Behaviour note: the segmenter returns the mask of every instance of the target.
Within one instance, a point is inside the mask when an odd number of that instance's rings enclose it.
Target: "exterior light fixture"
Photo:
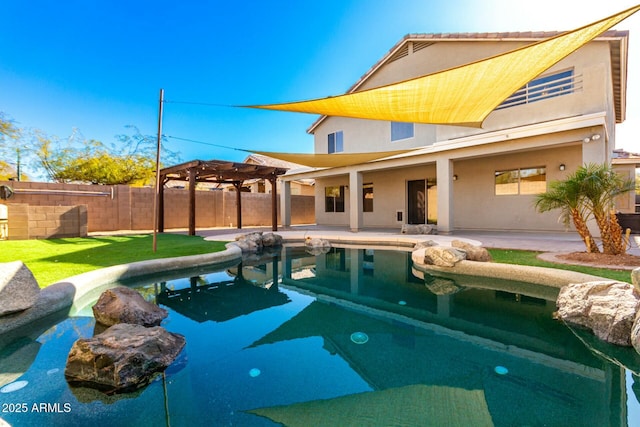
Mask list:
[[[559,166],[559,170],[562,171],[564,171],[566,167],[565,164],[560,164]]]
[[[592,141],[596,141],[600,139],[601,136],[598,134],[593,134],[593,135],[589,137],[585,137],[583,140],[584,143],[588,143]]]
[[[457,181],[458,177],[455,173],[452,178],[454,180],[452,181]]]

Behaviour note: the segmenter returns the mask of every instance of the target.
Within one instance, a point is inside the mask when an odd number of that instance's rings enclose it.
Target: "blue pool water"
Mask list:
[[[89,389],[69,387],[63,375],[67,354],[76,338],[93,336],[95,324],[89,303],[74,316],[60,322],[35,339],[24,338],[0,350],[0,418],[13,426],[227,426],[392,425],[531,426],[640,426],[640,379],[610,359],[620,360],[638,373],[640,358],[634,351],[601,344],[582,331],[573,331],[552,318],[557,290],[529,284],[490,279],[425,274],[413,269],[407,252],[337,248],[314,258],[293,247],[274,257],[247,259],[238,267],[183,272],[177,279],[167,276],[126,283],[170,311],[162,326],[186,337],[186,348],[172,366],[145,388],[133,393],[108,396]],[[25,374],[2,377],[20,371],[15,366],[24,366]]]

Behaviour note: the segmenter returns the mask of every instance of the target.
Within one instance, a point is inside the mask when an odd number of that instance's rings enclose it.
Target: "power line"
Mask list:
[[[178,101],[164,100],[164,103],[182,104],[191,105],[209,106],[214,107],[216,107],[237,108],[238,106],[226,104],[212,103],[201,102],[183,101]]]
[[[226,146],[218,144],[200,141],[184,138],[176,137],[167,135],[163,135],[167,138],[189,142],[204,145],[233,150],[245,152],[252,152],[252,151],[244,149],[233,147]]]

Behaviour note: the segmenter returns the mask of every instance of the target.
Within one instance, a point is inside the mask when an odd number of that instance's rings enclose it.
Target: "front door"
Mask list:
[[[408,181],[407,189],[408,203],[408,224],[426,224],[427,202],[427,195],[426,180],[414,180],[412,181]]]

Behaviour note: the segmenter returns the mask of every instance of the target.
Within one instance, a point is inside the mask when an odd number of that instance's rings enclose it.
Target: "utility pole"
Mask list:
[[[157,237],[159,218],[158,200],[161,182],[160,177],[160,165],[162,130],[163,107],[164,97],[164,89],[160,89],[159,100],[158,128],[157,139],[156,168],[156,178],[154,198],[154,221],[153,244],[153,252],[155,253],[157,249]]]
[[[17,181],[21,181],[21,165],[20,152],[20,148],[17,148]]]

